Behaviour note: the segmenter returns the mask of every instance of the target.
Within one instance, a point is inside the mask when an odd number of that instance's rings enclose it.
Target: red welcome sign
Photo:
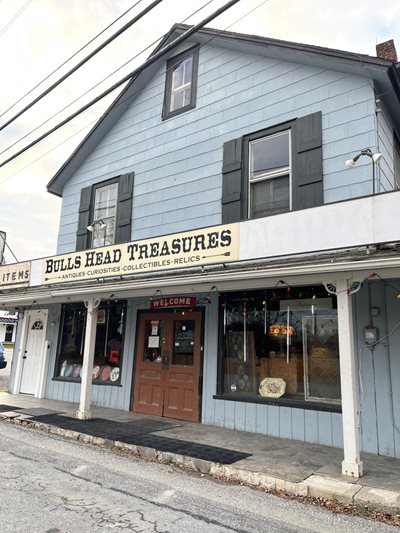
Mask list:
[[[181,307],[185,307],[192,308],[196,307],[197,301],[195,297],[179,296],[172,296],[168,297],[158,298],[150,301],[150,307],[153,309],[166,308]]]

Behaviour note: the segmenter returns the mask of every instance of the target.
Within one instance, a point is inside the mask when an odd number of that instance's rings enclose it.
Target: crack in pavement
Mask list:
[[[134,493],[118,488],[111,486],[104,486],[101,482],[95,481],[80,475],[72,473],[58,467],[54,468],[67,475],[98,486],[103,489],[112,491],[127,496],[132,497],[151,505],[176,512],[181,513],[210,525],[214,525],[230,531],[233,531],[237,533],[246,533],[245,530],[236,528],[231,526],[227,527],[224,523],[197,513],[194,513],[181,508],[174,507],[170,505],[145,498]],[[249,531],[248,533],[253,533]]]

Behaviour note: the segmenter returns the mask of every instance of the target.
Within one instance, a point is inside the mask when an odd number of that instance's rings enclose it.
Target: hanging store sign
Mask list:
[[[192,267],[215,263],[222,263],[239,260],[239,224],[228,224],[213,227],[139,241],[56,256],[42,260],[42,284],[50,284],[126,275]]]
[[[197,301],[195,297],[177,296],[172,296],[168,297],[158,298],[150,302],[150,307],[153,309],[159,309],[179,307],[192,308],[196,307]]]
[[[29,285],[30,278],[31,264],[30,262],[25,262],[23,263],[17,263],[4,266],[0,267],[0,290],[4,288],[25,287]]]

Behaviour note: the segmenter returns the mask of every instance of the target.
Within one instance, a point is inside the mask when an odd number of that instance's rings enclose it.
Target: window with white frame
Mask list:
[[[118,190],[118,183],[113,183],[102,187],[95,188],[95,194],[93,214],[92,233],[92,247],[107,246],[115,243],[115,233],[117,206]]]
[[[198,62],[198,47],[189,50],[169,60],[167,64],[165,96],[163,115],[164,119],[181,113],[195,107],[196,91],[197,66]]]
[[[191,95],[192,75],[193,57],[189,57],[185,59],[174,68],[172,72],[171,91],[169,111],[173,111],[190,105]]]
[[[290,129],[278,133],[249,141],[248,153],[249,183],[249,218],[258,218],[290,211],[291,207],[291,147]]]

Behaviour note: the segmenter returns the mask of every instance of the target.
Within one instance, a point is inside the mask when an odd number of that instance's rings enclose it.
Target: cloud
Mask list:
[[[8,243],[17,257],[19,261],[51,255],[55,252],[57,230],[61,200],[49,194],[44,205],[42,194],[1,191],[0,228],[6,231]]]

